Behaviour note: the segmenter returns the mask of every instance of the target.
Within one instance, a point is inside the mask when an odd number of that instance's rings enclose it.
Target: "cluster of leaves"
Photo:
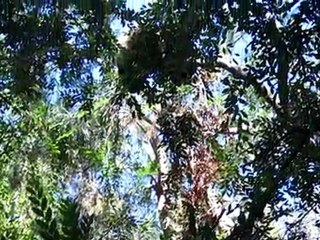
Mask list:
[[[71,106],[76,103],[92,97],[93,91],[91,86],[93,81],[90,70],[97,62],[100,57],[105,63],[105,67],[109,67],[108,62],[112,61],[113,57],[112,52],[116,51],[115,38],[109,33],[110,29],[103,28],[99,27],[95,17],[91,14],[80,15],[80,13],[74,9],[62,11],[56,6],[48,6],[44,9],[31,8],[13,9],[7,13],[2,24],[2,29],[1,33],[5,36],[1,43],[2,49],[5,49],[1,59],[1,66],[3,66],[1,73],[2,82],[1,89],[2,94],[10,91],[13,95],[39,99],[40,96],[45,96],[55,91],[58,87],[62,95]],[[60,81],[56,82],[51,76],[59,69],[61,72]],[[8,102],[3,100],[2,105],[7,108]]]
[[[133,93],[139,93],[147,99],[148,103],[163,103],[176,94],[179,86],[193,83],[195,75],[199,75],[197,71],[203,62],[213,62],[217,57],[217,49],[216,40],[212,39],[209,42],[208,38],[220,32],[219,25],[210,24],[210,31],[205,28],[201,21],[195,22],[196,17],[192,16],[190,12],[176,11],[169,6],[163,8],[162,4],[153,4],[151,8],[146,7],[139,12],[127,18],[138,23],[139,29],[130,26],[133,33],[128,35],[130,36],[126,47],[120,55],[119,63],[120,77],[120,84],[127,91]],[[166,22],[162,20],[163,16],[167,16]],[[201,39],[204,34],[205,39]]]
[[[119,189],[120,176],[124,170],[119,161],[125,155],[120,155],[119,135],[122,131],[119,126],[119,104],[114,89],[115,76],[113,70],[113,60],[117,49],[115,37],[109,26],[110,15],[105,16],[105,26],[101,27],[95,15],[87,11],[81,13],[73,8],[63,10],[57,5],[44,8],[33,8],[11,9],[5,17],[1,16],[1,101],[1,166],[1,206],[0,235],[4,239],[132,239],[137,236],[141,239],[150,239],[150,236],[156,236],[152,212],[145,221],[142,216],[134,217],[134,211],[127,206],[133,202],[143,201],[144,196],[126,194],[127,185]],[[103,81],[92,76],[92,68],[99,68]],[[131,191],[144,187],[135,181]]]
[[[49,201],[45,194],[42,186],[37,180],[33,180],[33,184],[31,182],[27,188],[29,195],[29,200],[31,203],[31,208],[35,216],[34,219],[33,228],[35,229],[35,233],[45,240],[56,239],[88,239],[90,227],[93,220],[83,214],[81,216],[77,203],[69,199],[62,199],[60,205],[60,216],[54,216],[57,215],[53,212],[52,205]],[[34,185],[34,188],[30,187]]]
[[[184,47],[184,40],[179,38],[177,34],[183,33],[185,26],[189,34],[194,34],[193,29],[184,21],[190,12],[199,12],[212,17],[209,22],[193,18],[192,23],[202,22],[197,25],[195,35],[189,38],[193,42],[211,35],[212,53],[208,60],[200,49],[208,46],[202,41],[198,50],[201,54],[196,57],[200,64],[196,67],[214,71],[218,68],[226,70],[230,73],[223,81],[225,85],[226,109],[233,115],[232,120],[237,127],[238,144],[246,149],[235,148],[237,153],[241,150],[242,158],[252,153],[255,161],[243,161],[243,169],[253,166],[254,174],[246,175],[240,179],[241,185],[248,183],[244,192],[249,200],[239,217],[238,224],[230,234],[229,239],[264,238],[269,231],[262,231],[262,226],[257,225],[258,222],[267,224],[285,213],[276,209],[276,205],[286,200],[280,192],[285,188],[290,197],[301,199],[299,211],[317,207],[316,197],[318,192],[313,190],[318,183],[312,166],[316,166],[314,154],[310,155],[305,152],[317,152],[317,126],[312,122],[317,122],[319,109],[316,93],[319,74],[318,53],[319,6],[315,2],[303,1],[301,3],[291,2],[266,1],[245,3],[229,1],[225,9],[221,8],[213,13],[213,6],[200,7],[190,3],[184,4],[178,0],[176,7],[167,2],[162,5],[155,4],[149,9],[144,10],[136,19],[141,30],[149,29],[165,39],[165,32],[161,27],[172,30],[175,41],[180,39],[179,45]],[[163,136],[163,142],[170,149],[173,173],[183,177],[185,172],[175,166],[187,166],[179,161],[188,154],[188,147],[197,144],[199,133],[195,130],[197,125],[192,125],[188,116],[179,122],[181,110],[168,114],[176,98],[170,97],[170,100],[162,97],[160,102],[164,109],[165,120],[159,119],[160,131]],[[218,39],[223,40],[223,32],[234,31],[243,31],[252,39],[247,49],[252,57],[245,68],[235,61],[236,65],[217,59]],[[252,88],[257,97],[264,100],[265,109],[270,112],[270,118],[257,120],[261,125],[257,128],[251,127],[246,110],[249,104]],[[171,188],[175,194],[179,194],[179,188],[185,183],[178,177],[171,181],[175,183]],[[269,203],[272,207],[271,220],[265,214],[265,209]],[[148,68],[152,73],[165,72],[169,69],[166,65],[164,69]],[[154,84],[161,84],[163,80],[153,77]],[[183,80],[182,84],[190,84],[195,82]],[[179,87],[182,83],[173,81],[174,86]],[[159,88],[164,97],[166,88]],[[292,191],[287,188],[289,183],[296,191]],[[166,13],[162,10],[175,9]],[[173,46],[174,50],[178,51],[179,47]],[[177,22],[181,28],[175,28]],[[149,87],[141,87],[141,91]],[[136,65],[140,66],[138,58]],[[158,92],[152,91],[153,95]],[[226,52],[232,53],[230,49]]]
[[[7,8],[1,17],[0,54],[0,102],[2,109],[0,156],[2,166],[0,182],[1,195],[0,236],[4,239],[31,239],[38,237],[45,239],[150,239],[160,235],[165,239],[262,239],[272,239],[270,226],[289,213],[298,212],[302,214],[296,223],[287,223],[290,228],[302,222],[311,210],[317,214],[319,206],[319,96],[319,7],[316,1],[208,1],[200,3],[196,1],[158,1],[135,12],[121,5],[119,9],[110,4],[100,12],[80,11],[73,8],[62,9],[59,5],[42,8]],[[233,228],[219,230],[221,218],[231,212],[232,203],[226,212],[222,200],[225,192],[233,199],[241,198]],[[120,48],[110,26],[112,16],[118,16],[130,29],[127,45]],[[241,64],[235,53],[238,34],[250,38]],[[153,220],[141,221],[147,210],[155,211],[154,200],[158,200],[160,231]],[[146,164],[139,148],[145,145],[154,152]],[[145,182],[151,180],[157,199],[153,198]],[[293,238],[306,235],[300,229],[285,236]],[[100,80],[92,75],[93,68],[99,69]],[[218,80],[223,90],[213,92]],[[289,205],[287,196],[295,200],[295,206]],[[218,105],[217,96],[221,96],[224,106]],[[116,57],[118,62],[118,75],[114,70]],[[212,197],[214,183],[217,197]],[[220,210],[214,210],[216,205],[220,205]],[[138,143],[142,138],[145,144]]]

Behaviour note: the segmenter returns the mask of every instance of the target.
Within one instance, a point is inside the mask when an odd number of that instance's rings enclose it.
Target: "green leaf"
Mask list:
[[[37,215],[41,217],[44,217],[43,211],[40,209],[36,207],[32,207],[32,211]]]
[[[52,219],[52,209],[49,207],[46,212],[45,216],[46,222],[50,222]]]
[[[36,194],[35,190],[31,187],[29,186],[26,187],[27,193],[28,191],[31,195],[35,196]]]
[[[39,199],[33,196],[30,196],[29,199],[35,206],[40,206],[40,202]]]
[[[59,136],[56,140],[58,142],[59,142],[63,139],[68,138],[73,135],[73,134],[76,130],[76,127],[74,127],[70,129],[66,132]]]
[[[146,163],[148,164],[144,166],[139,168],[136,173],[138,177],[148,176],[157,174],[158,172],[158,168],[157,164],[153,161],[148,163]]]
[[[53,219],[50,223],[50,224],[49,228],[50,232],[56,232],[57,230],[57,223],[56,219]]]
[[[43,196],[43,189],[39,184],[38,186],[38,190],[37,188],[38,192],[37,195],[38,199],[41,199]]]
[[[48,231],[48,225],[43,221],[39,219],[35,219],[36,227],[37,225],[38,230],[47,231]]]
[[[46,198],[44,197],[43,199],[42,197],[41,206],[42,211],[45,211],[47,209],[48,203]]]

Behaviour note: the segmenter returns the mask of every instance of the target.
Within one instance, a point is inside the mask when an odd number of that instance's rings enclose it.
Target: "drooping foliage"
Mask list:
[[[318,90],[319,66],[319,23],[320,9],[318,1],[253,1],[232,1],[156,1],[135,11],[116,1],[99,1],[91,6],[84,1],[75,5],[66,1],[45,5],[40,1],[33,6],[27,1],[23,4],[2,4],[0,23],[0,103],[1,107],[0,136],[0,191],[0,239],[264,239],[314,239],[317,233],[319,210],[319,125],[320,115]],[[119,21],[128,32],[117,37],[113,28],[115,22]],[[118,38],[125,38],[124,44]]]

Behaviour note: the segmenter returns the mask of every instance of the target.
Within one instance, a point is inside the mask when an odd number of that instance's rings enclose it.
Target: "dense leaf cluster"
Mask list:
[[[320,10],[318,1],[277,1],[273,0],[253,1],[158,1],[143,7],[136,12],[126,8],[125,4],[103,3],[91,11],[81,3],[78,8],[55,5],[37,7],[5,5],[5,11],[0,12],[0,101],[2,118],[0,122],[0,172],[0,239],[254,239],[313,239],[310,228],[302,228],[307,219],[319,217],[319,134],[320,130],[319,73],[319,34]],[[129,28],[128,41],[121,47],[111,27],[115,17]],[[295,221],[290,221],[290,214],[298,217]],[[316,220],[312,232],[320,225]]]

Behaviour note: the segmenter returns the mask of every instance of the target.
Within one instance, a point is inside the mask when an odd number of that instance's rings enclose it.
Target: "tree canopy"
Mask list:
[[[314,239],[319,236],[320,172],[320,100],[319,96],[320,54],[320,5],[318,0],[293,0],[153,1],[137,11],[131,9],[122,1],[102,1],[15,1],[5,1],[0,4],[0,205],[0,239],[86,240],[101,239],[163,239],[204,240],[227,239]],[[115,25],[120,25],[120,34],[115,29]]]

